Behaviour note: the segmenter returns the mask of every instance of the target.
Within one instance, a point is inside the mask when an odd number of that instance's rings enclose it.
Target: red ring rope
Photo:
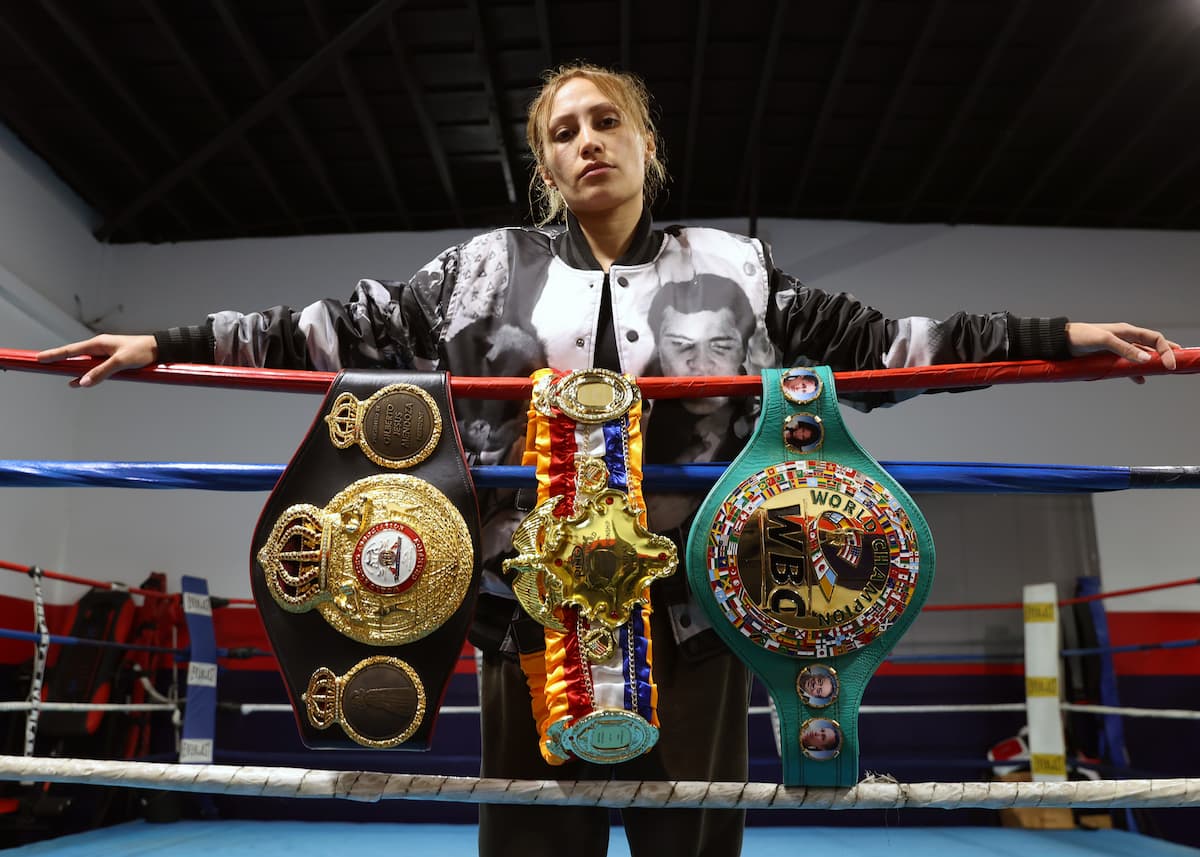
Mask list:
[[[1200,584],[1200,577],[1196,577],[1090,595],[1059,600],[1057,603],[1059,607],[1177,587]],[[140,595],[163,598],[177,597],[178,593],[174,594],[125,586],[111,582],[101,581],[68,575],[43,569],[41,573],[44,577],[98,588],[117,589]],[[1022,609],[1022,602],[926,605],[921,612],[942,612],[976,610]],[[30,566],[11,563],[0,560],[0,568],[20,573],[29,573]],[[231,599],[222,599],[227,604],[254,605],[253,599]]]
[[[948,389],[1018,383],[1074,381],[1200,372],[1200,347],[1175,351],[1177,370],[1166,370],[1157,356],[1141,364],[1108,354],[1098,354],[1066,361],[1012,361],[982,364],[957,364],[834,373],[839,392],[882,392],[894,390]],[[119,379],[184,385],[292,392],[326,393],[336,373],[191,364],[161,364],[116,374]],[[757,394],[761,380],[754,376],[727,377],[657,377],[638,379],[638,385],[647,398],[685,398],[689,397]],[[485,378],[461,376],[450,379],[453,394],[462,398],[527,399],[532,383],[526,378]],[[34,352],[15,349],[0,349],[0,368],[79,376],[102,361],[87,356],[50,363],[37,363]]]
[[[155,590],[150,590],[124,585],[116,582],[95,580],[47,570],[43,568],[40,573],[44,578],[58,580],[96,588],[123,591],[140,596],[171,599],[180,597],[180,593],[167,593]],[[0,569],[26,574],[30,571],[31,566],[15,564],[0,560]],[[254,601],[250,599],[222,599],[229,604],[238,604],[253,605]]]

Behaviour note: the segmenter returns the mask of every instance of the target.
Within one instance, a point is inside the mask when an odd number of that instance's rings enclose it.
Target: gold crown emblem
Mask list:
[[[325,729],[340,719],[339,702],[340,689],[338,677],[326,667],[320,667],[312,674],[306,691],[303,696],[309,721],[317,729]]]
[[[360,415],[361,403],[352,393],[342,393],[335,401],[331,411],[324,419],[328,427],[331,442],[339,449],[345,449],[357,443],[361,424]]]
[[[258,559],[264,571],[266,582],[274,600],[282,607],[291,612],[306,612],[320,598],[324,587],[322,579],[321,547],[324,534],[323,511],[315,506],[301,504],[288,508],[277,521],[270,535],[258,554]]]

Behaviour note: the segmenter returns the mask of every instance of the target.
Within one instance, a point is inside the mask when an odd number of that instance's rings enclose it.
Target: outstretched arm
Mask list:
[[[443,303],[452,288],[457,267],[457,246],[443,252],[406,282],[361,279],[349,301],[322,300],[298,310],[283,306],[248,314],[226,311],[211,314],[204,324],[173,328],[150,335],[102,335],[40,352],[36,358],[43,363],[79,356],[106,358],[71,383],[80,387],[93,387],[119,371],[140,368],[157,361],[334,371],[345,367],[412,367],[419,359],[431,364],[437,358],[433,330],[443,311]]]
[[[140,368],[158,361],[157,341],[153,335],[125,335],[101,334],[88,339],[39,352],[36,359],[40,362],[52,362],[70,357],[87,356],[107,358],[73,381],[71,386],[88,387],[98,384],[116,372],[128,369]]]

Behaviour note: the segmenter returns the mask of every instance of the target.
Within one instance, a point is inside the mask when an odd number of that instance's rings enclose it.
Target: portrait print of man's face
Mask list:
[[[741,374],[746,352],[745,345],[736,329],[732,311],[726,308],[685,313],[668,306],[663,312],[662,323],[658,332],[659,356],[664,376],[728,376]],[[687,400],[685,404],[692,413],[707,413],[725,403],[725,398]]]
[[[663,376],[731,376],[744,374],[748,345],[756,324],[752,308],[742,289],[734,280],[703,273],[690,281],[665,283],[651,304],[648,320],[656,338],[657,355]],[[693,414],[709,414],[728,403],[728,397],[683,400],[684,407]]]

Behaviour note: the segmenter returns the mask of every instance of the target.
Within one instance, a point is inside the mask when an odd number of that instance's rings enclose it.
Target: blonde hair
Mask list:
[[[650,96],[642,80],[634,74],[616,71],[587,63],[575,63],[546,71],[541,89],[529,106],[527,118],[527,140],[534,162],[529,188],[530,208],[536,223],[540,226],[563,217],[566,207],[561,193],[543,180],[543,172],[546,168],[545,151],[548,140],[550,114],[557,91],[568,81],[575,78],[585,78],[594,84],[620,111],[622,115],[646,140],[654,144],[654,153],[647,159],[643,187],[643,195],[647,208],[653,203],[667,178],[657,131],[651,117]]]

